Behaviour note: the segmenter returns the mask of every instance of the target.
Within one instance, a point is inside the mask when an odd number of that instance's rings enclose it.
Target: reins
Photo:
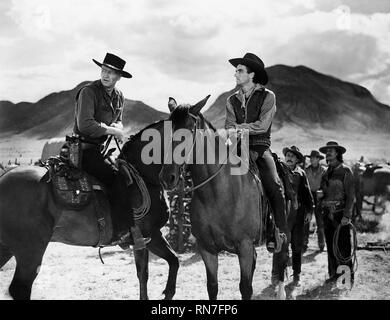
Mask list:
[[[189,113],[190,116],[195,119],[195,123],[193,129],[191,130],[193,134],[193,139],[191,148],[189,153],[185,160],[183,165],[180,168],[180,173],[182,177],[185,177],[186,173],[187,161],[192,153],[195,146],[196,140],[196,130],[198,127],[198,122],[199,118]],[[200,188],[205,185],[212,180],[222,171],[223,167],[227,162],[229,155],[227,155],[225,162],[221,164],[217,171],[203,181],[197,185],[190,187],[186,187],[183,192],[189,193],[194,191],[199,188]],[[234,151],[237,147],[237,143],[236,145],[233,150]]]

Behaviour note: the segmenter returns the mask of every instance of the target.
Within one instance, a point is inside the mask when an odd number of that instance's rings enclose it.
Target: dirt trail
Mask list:
[[[104,250],[103,254],[105,265],[101,264],[97,254],[97,249],[75,247],[56,243],[52,243],[48,246],[40,272],[33,286],[32,299],[138,299],[138,284],[132,252],[113,248]],[[296,299],[389,299],[390,293],[390,254],[379,251],[358,251],[359,268],[356,275],[355,287],[349,292],[330,291],[323,283],[327,276],[327,257],[326,252],[318,253],[317,249],[315,235],[311,235],[308,252],[304,253],[302,271],[302,286],[296,294]],[[180,254],[180,267],[178,275],[176,299],[207,299],[206,280],[204,266],[199,255],[195,253]],[[240,299],[239,286],[239,266],[237,256],[225,253],[220,255],[219,262],[219,299]],[[256,268],[253,281],[254,291],[253,299],[274,299],[274,292],[270,286],[271,256],[263,246],[257,249],[258,256]],[[149,299],[161,299],[167,276],[168,268],[166,262],[151,254],[149,272]],[[9,299],[7,289],[12,277],[15,264],[13,258],[0,272],[0,299]],[[370,234],[359,234],[359,242],[367,241],[374,236]],[[292,299],[291,290],[287,289],[288,298]],[[291,276],[291,267],[288,272]]]

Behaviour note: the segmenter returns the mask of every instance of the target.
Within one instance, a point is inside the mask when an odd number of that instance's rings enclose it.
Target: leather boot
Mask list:
[[[136,225],[130,228],[131,232],[132,239],[133,245],[133,250],[140,250],[145,249],[147,244],[152,240],[150,239],[152,238],[148,237],[143,238],[140,228]]]

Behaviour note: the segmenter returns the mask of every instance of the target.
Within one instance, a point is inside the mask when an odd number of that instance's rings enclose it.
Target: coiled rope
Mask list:
[[[142,198],[141,206],[137,208],[133,208],[133,215],[135,220],[139,220],[143,218],[148,213],[151,206],[151,201],[149,192],[143,179],[134,166],[131,165],[128,161],[121,159],[116,159],[117,163],[124,166],[128,169],[130,175],[135,181],[140,191]],[[114,139],[120,153],[123,153],[121,148],[116,137]]]
[[[134,167],[129,163],[126,161],[121,159],[117,159],[118,164],[126,167],[139,189],[142,197],[141,205],[137,208],[133,208],[133,212],[134,218],[135,220],[139,220],[143,218],[149,211],[151,204],[151,198],[145,183],[143,179],[138,172],[135,167]]]
[[[336,228],[333,238],[333,249],[334,255],[339,264],[346,264],[351,261],[352,261],[352,268],[351,272],[356,272],[358,265],[356,253],[357,249],[357,232],[355,227],[350,221],[347,225],[343,225],[339,224]],[[344,257],[341,252],[338,245],[339,241],[339,237],[340,231],[342,227],[347,227],[351,229],[352,231],[352,242],[351,255],[347,257]]]

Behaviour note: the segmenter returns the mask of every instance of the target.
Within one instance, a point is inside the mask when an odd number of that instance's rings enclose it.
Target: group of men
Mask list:
[[[270,147],[272,122],[276,112],[276,98],[274,93],[265,87],[268,81],[268,77],[263,61],[253,53],[246,53],[244,57],[228,60],[235,68],[237,91],[227,99],[225,128],[229,130],[234,129],[239,135],[244,130],[249,130],[249,148],[257,153],[257,163],[263,185],[271,206],[278,236],[277,241],[282,242],[281,251],[274,253],[273,275],[277,281],[284,281],[285,268],[289,242],[292,248],[292,262],[294,273],[294,283],[299,284],[300,279],[302,254],[307,246],[309,222],[313,211],[316,217],[319,249],[324,250],[326,244],[328,254],[330,282],[336,279],[338,262],[333,252],[333,235],[338,225],[346,226],[350,223],[354,199],[352,175],[350,168],[343,164],[343,153],[347,150],[335,142],[329,142],[318,150],[326,155],[328,166],[326,171],[318,162],[324,157],[316,150],[309,155],[311,164],[304,171],[299,165],[305,158],[296,146],[283,148],[284,159],[293,176],[292,184],[296,195],[296,200],[290,203],[286,200],[282,185]],[[105,141],[110,134],[122,142],[124,137],[122,119],[124,100],[123,94],[114,86],[121,77],[132,78],[131,74],[123,70],[126,62],[118,56],[107,53],[103,63],[93,60],[101,69],[101,79],[93,82],[80,89],[77,95],[74,132],[79,135],[82,141],[82,169],[104,182],[111,191],[109,195],[112,207],[114,231],[113,241],[134,243],[134,250],[143,249],[151,238],[143,238],[140,231],[134,223],[131,207],[131,200],[126,194],[127,186],[124,178],[105,161],[101,153]],[[347,257],[350,253],[349,228],[340,228],[340,251]]]
[[[313,149],[310,154],[304,156],[296,146],[285,147],[283,151],[285,162],[291,171],[293,178],[293,186],[297,199],[298,204],[296,208],[290,205],[287,214],[288,227],[291,234],[290,240],[292,253],[293,285],[299,286],[302,261],[302,256],[308,248],[310,222],[314,212],[317,228],[318,249],[321,253],[326,247],[328,256],[328,270],[329,278],[326,282],[335,282],[338,277],[338,267],[340,263],[334,251],[334,237],[336,230],[340,224],[339,236],[336,250],[340,250],[343,259],[351,256],[350,224],[352,216],[352,210],[354,202],[354,183],[351,169],[343,163],[343,155],[347,150],[334,141],[330,141],[324,146],[319,148],[320,152]],[[354,271],[351,260],[345,264],[350,268],[352,283]],[[319,162],[325,158],[321,153],[326,154],[327,169]],[[310,164],[305,168],[305,157],[310,158]]]

